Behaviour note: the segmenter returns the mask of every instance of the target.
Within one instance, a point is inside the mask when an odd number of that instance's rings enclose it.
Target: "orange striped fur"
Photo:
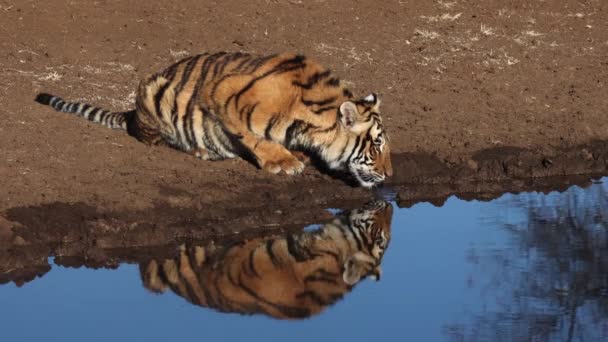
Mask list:
[[[36,100],[60,111],[74,113],[110,127],[126,129],[143,143],[170,146],[193,154],[203,159],[213,160],[240,157],[250,160],[269,172],[295,174],[304,170],[304,164],[295,151],[304,151],[315,155],[333,169],[347,170],[365,187],[375,186],[392,174],[388,138],[378,110],[379,101],[375,93],[357,100],[337,77],[314,61],[303,56],[286,53],[268,56],[223,52],[189,57],[174,64],[162,72],[152,75],[141,82],[138,88],[135,111],[114,113],[79,103],[69,103],[56,96],[41,93]]]
[[[299,319],[320,313],[326,307],[334,304],[353,288],[361,279],[370,276],[379,281],[381,260],[390,241],[392,213],[392,207],[388,202],[378,201],[369,204],[362,209],[340,214],[332,222],[312,231],[272,238],[260,238],[224,246],[209,245],[205,247],[199,246],[181,247],[178,256],[172,259],[154,260],[140,265],[140,272],[144,286],[153,292],[160,293],[168,289],[194,304],[224,312],[231,312],[243,314],[262,314],[281,319]]]

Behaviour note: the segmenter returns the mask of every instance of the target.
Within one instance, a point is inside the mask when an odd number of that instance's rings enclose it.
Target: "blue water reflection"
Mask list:
[[[452,197],[440,208],[423,202],[407,209],[396,209],[393,215],[391,241],[382,262],[383,275],[380,281],[364,280],[340,301],[320,314],[307,319],[294,321],[276,320],[263,315],[246,316],[223,313],[191,304],[170,290],[158,295],[143,287],[139,265],[123,264],[116,270],[73,269],[56,266],[43,276],[18,287],[12,283],[0,286],[0,341],[33,341],[43,339],[63,341],[83,341],[134,340],[163,341],[181,338],[234,340],[287,338],[291,341],[315,341],[336,340],[363,341],[385,338],[415,341],[476,341],[561,340],[599,341],[608,339],[608,248],[606,231],[608,220],[608,200],[606,185],[596,184],[586,190],[574,187],[563,193],[506,195],[490,202],[462,201]]]

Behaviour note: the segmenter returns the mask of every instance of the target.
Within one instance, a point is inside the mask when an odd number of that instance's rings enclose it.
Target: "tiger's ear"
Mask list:
[[[375,106],[380,104],[380,101],[376,93],[371,93],[362,99],[368,105],[370,105]]]
[[[377,94],[375,93],[370,93],[370,94],[363,98],[363,103],[367,106],[372,108],[378,112],[379,108],[381,102]]]
[[[374,261],[371,257],[361,252],[358,252],[348,258],[344,264],[343,280],[347,284],[351,286],[359,282],[369,269],[369,263]]]
[[[348,128],[352,127],[355,123],[359,115],[359,112],[357,106],[354,102],[350,101],[346,101],[341,104],[339,109],[340,115],[340,120],[343,125]]]
[[[369,277],[372,279],[374,279],[376,281],[380,281],[382,273],[381,267],[380,266],[376,266],[373,270]]]

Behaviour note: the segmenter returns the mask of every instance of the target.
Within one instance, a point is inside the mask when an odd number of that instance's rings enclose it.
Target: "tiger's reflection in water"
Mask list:
[[[381,273],[380,266],[383,255],[390,241],[392,210],[391,204],[383,201],[375,201],[367,204],[364,208],[340,213],[330,222],[316,230],[286,235],[281,237],[254,239],[227,246],[182,246],[177,257],[173,259],[155,260],[139,265],[144,287],[159,294],[169,288],[175,293],[194,304],[224,312],[231,312],[243,314],[262,314],[281,319],[298,319],[317,314],[340,299],[362,279],[369,276],[379,281]]]

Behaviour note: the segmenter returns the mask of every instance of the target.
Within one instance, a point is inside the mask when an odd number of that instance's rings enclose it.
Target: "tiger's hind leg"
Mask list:
[[[209,152],[204,148],[201,147],[199,148],[192,149],[192,150],[188,152],[195,157],[204,160],[209,160],[210,158]]]
[[[162,134],[159,124],[156,120],[150,119],[150,114],[138,110],[133,119],[127,126],[127,132],[141,142],[149,146],[159,146],[181,149],[165,137],[167,136]]]

